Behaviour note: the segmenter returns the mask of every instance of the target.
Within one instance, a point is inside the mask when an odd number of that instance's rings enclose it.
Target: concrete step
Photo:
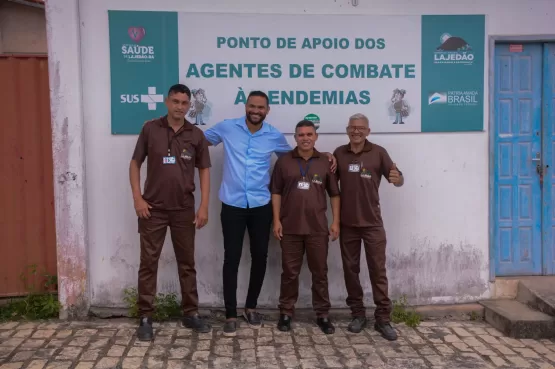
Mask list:
[[[479,303],[485,307],[485,321],[507,336],[513,338],[528,338],[532,339],[551,338],[555,338],[555,318],[539,311],[533,309],[519,301],[515,300],[484,300]]]
[[[551,277],[532,277],[530,278],[524,278],[519,281],[517,291],[516,300],[531,307],[532,308],[551,316],[555,316],[555,278]]]

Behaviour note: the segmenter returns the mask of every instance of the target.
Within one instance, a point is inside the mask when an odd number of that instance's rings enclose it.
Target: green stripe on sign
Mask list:
[[[118,11],[108,11],[109,19],[110,52],[111,92],[111,126],[112,134],[138,134],[146,120],[165,115],[167,111],[164,103],[164,99],[170,86],[179,82],[178,39],[178,14],[174,12]]]
[[[484,72],[485,50],[485,15],[424,15],[422,19],[422,91],[422,100],[421,104],[422,116],[421,132],[427,132],[482,131],[484,122]]]

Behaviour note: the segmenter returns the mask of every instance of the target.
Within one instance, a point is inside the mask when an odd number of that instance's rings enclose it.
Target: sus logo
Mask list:
[[[128,31],[128,35],[129,35],[131,39],[137,43],[141,41],[144,37],[146,35],[146,31],[144,27],[129,27]]]

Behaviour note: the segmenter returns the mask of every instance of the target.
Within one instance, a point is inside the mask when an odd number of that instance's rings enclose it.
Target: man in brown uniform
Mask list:
[[[306,249],[308,265],[312,275],[312,304],[317,317],[317,324],[325,334],[332,334],[336,330],[328,317],[330,306],[327,273],[328,241],[329,235],[334,240],[338,238],[340,201],[337,181],[330,168],[328,157],[324,154],[318,152],[313,146],[318,137],[314,124],[306,119],[297,124],[295,136],[297,147],[278,159],[274,168],[271,183],[272,201],[275,237],[281,241],[282,255],[282,272],[279,310],[281,314],[277,327],[282,331],[290,331],[291,321],[298,296],[299,283],[298,278]],[[333,221],[329,231],[326,214],[327,206],[326,190],[331,199]]]
[[[183,326],[193,329],[198,332],[209,332],[212,327],[199,317],[194,250],[195,246],[195,225],[198,230],[207,223],[210,181],[209,170],[211,164],[207,142],[202,131],[186,120],[185,115],[189,109],[191,93],[188,87],[180,84],[170,87],[165,103],[169,112],[166,116],[146,122],[139,135],[130,165],[130,180],[138,223],[141,251],[138,278],[138,305],[140,324],[137,332],[139,340],[153,340],[152,322],[153,304],[156,293],[158,263],[166,235],[169,226],[177,263],[182,296]],[[194,182],[194,170],[196,166],[199,172],[201,192],[201,203],[195,215]],[[141,196],[140,177],[140,167],[147,157],[147,174],[144,194]]]
[[[348,293],[346,302],[351,309],[353,319],[348,327],[349,332],[359,333],[366,325],[365,308],[363,304],[363,291],[359,279],[360,265],[361,239],[364,244],[375,306],[375,328],[387,340],[397,340],[397,334],[390,324],[391,302],[388,296],[388,282],[386,272],[386,236],[381,215],[379,196],[379,188],[382,176],[397,187],[403,186],[404,180],[402,174],[397,168],[384,148],[367,140],[370,131],[368,118],[361,114],[355,114],[349,120],[347,131],[350,143],[337,148],[334,153],[337,160],[337,177],[340,182],[341,194],[341,216],[340,243],[346,288]]]

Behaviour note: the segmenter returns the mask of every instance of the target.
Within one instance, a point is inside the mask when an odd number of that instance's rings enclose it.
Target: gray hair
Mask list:
[[[369,126],[369,120],[365,115],[360,113],[356,113],[349,118],[349,122],[353,120],[362,120],[366,122]]]

